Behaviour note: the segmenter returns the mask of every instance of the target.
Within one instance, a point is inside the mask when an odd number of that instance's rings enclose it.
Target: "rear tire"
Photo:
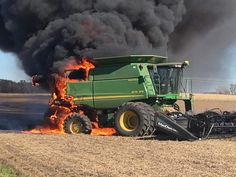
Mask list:
[[[119,107],[114,117],[115,119],[115,128],[119,135],[126,136],[141,136],[150,135],[154,133],[155,129],[154,125],[155,113],[152,107],[144,103],[140,102],[131,102],[123,104]]]
[[[80,134],[78,133],[90,134],[92,130],[92,125],[90,119],[85,115],[80,114],[76,113],[72,113],[64,122],[63,125],[64,132],[70,134]]]

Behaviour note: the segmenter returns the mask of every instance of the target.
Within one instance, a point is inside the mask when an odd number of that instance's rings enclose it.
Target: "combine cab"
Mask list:
[[[95,67],[88,70],[84,67],[66,70],[64,75],[65,79],[65,97],[57,96],[53,100],[53,105],[66,107],[70,109],[71,113],[64,119],[64,131],[68,133],[90,133],[92,128],[90,121],[96,121],[101,128],[110,127],[114,127],[118,135],[126,136],[148,136],[157,133],[164,133],[173,137],[181,139],[190,139],[194,140],[214,134],[229,133],[231,134],[236,132],[236,123],[235,114],[229,113],[225,113],[219,114],[214,111],[210,111],[196,115],[192,115],[192,94],[183,93],[183,88],[182,84],[184,67],[188,66],[188,62],[169,63],[165,57],[144,55],[133,55],[131,56],[100,58],[95,59]],[[184,114],[180,112],[179,107],[175,102],[182,101],[185,106]],[[37,84],[37,77],[34,79]],[[51,118],[51,114],[46,116]],[[54,97],[56,92],[54,90]]]

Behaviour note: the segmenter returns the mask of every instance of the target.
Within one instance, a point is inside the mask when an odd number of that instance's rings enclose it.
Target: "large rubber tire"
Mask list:
[[[155,129],[154,125],[155,113],[152,107],[144,103],[140,102],[130,102],[124,104],[120,106],[114,116],[115,120],[115,128],[118,134],[122,136],[141,136],[150,135],[154,133]]]
[[[90,119],[85,115],[84,115],[77,113],[72,113],[72,114],[68,116],[68,118],[64,121],[63,126],[64,132],[70,134],[80,134],[78,133],[90,134],[92,130],[92,125]]]
[[[150,118],[150,123],[149,128],[145,134],[147,136],[151,135],[156,131],[155,124],[155,113],[154,109],[149,105],[144,103],[139,103],[141,104],[142,104],[142,105],[148,113]]]

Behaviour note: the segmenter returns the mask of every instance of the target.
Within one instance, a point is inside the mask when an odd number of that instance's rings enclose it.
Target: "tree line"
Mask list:
[[[13,81],[9,80],[0,79],[0,93],[47,93],[47,91],[39,87],[33,87],[31,82],[28,82],[24,80],[22,80],[18,82]]]

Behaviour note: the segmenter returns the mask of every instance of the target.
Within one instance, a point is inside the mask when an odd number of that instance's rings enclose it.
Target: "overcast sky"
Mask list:
[[[5,53],[1,51],[0,52],[0,64],[1,68],[0,71],[0,79],[4,79],[17,81],[24,80],[30,80],[30,79],[24,72],[21,68],[20,64],[17,59],[14,55],[9,53]]]
[[[225,63],[228,67],[229,65],[229,72],[230,70],[229,77],[231,79],[232,79],[236,80],[236,43],[233,47],[228,50],[227,55],[227,56],[232,63]]]

